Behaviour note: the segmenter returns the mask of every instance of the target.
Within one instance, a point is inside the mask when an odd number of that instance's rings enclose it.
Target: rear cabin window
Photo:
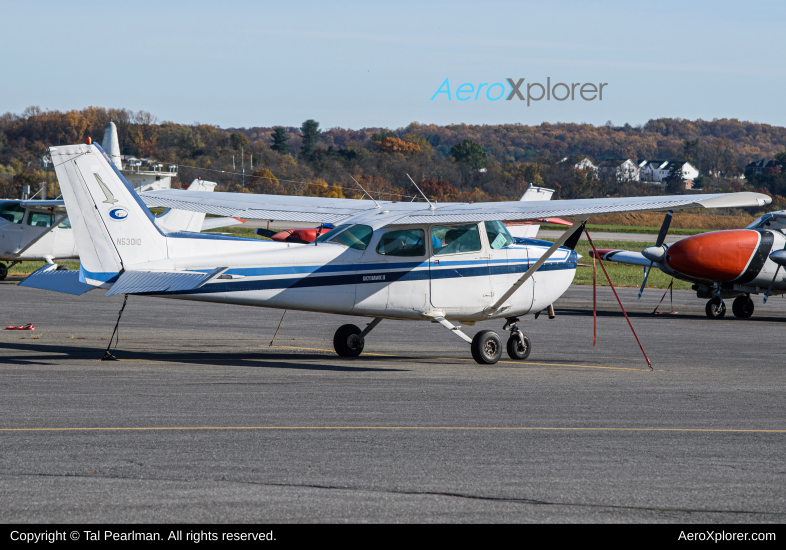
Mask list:
[[[27,223],[31,226],[39,227],[43,227],[47,228],[52,226],[54,220],[54,216],[52,214],[48,214],[35,212],[30,212]]]
[[[393,231],[384,234],[381,238],[376,250],[380,255],[409,257],[425,255],[425,232],[421,229],[409,229],[405,230]]]
[[[481,251],[480,233],[477,224],[460,224],[456,225],[437,226],[432,228],[432,245],[434,249],[434,255],[440,255]]]
[[[373,231],[371,227],[359,224],[351,227],[332,238],[329,242],[341,244],[357,250],[365,250],[367,247],[371,239]]]
[[[25,211],[18,202],[12,202],[0,202],[0,217],[12,223],[21,224]]]
[[[498,249],[506,247],[512,244],[513,240],[506,227],[501,221],[493,221],[489,222],[485,222],[485,227],[491,249]]]

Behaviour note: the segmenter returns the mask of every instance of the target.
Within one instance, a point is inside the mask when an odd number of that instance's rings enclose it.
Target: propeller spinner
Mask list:
[[[673,211],[669,210],[666,214],[657,238],[655,246],[645,248],[642,252],[642,254],[645,258],[650,260],[650,264],[648,268],[646,268],[642,284],[638,294],[638,299],[640,299],[647,282],[650,271],[652,268],[654,263],[663,261],[666,249],[663,246],[673,215]]]

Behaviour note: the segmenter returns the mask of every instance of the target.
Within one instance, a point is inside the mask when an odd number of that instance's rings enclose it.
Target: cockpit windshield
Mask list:
[[[747,229],[764,229],[777,230],[786,233],[786,212],[777,212],[775,213],[769,213],[762,216],[745,228]]]
[[[329,235],[333,235],[328,242],[341,244],[357,250],[365,250],[370,242],[373,232],[372,228],[365,225],[358,224],[352,226],[345,230],[339,232],[342,226],[330,232]]]

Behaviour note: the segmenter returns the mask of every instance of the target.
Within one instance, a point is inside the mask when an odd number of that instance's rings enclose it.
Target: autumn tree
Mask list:
[[[277,195],[284,195],[288,194],[285,188],[280,183],[276,176],[269,170],[264,168],[254,172],[249,179],[248,189],[253,193]]]
[[[376,142],[380,150],[384,152],[391,153],[397,152],[402,153],[412,153],[421,151],[421,147],[414,143],[410,143],[396,137],[386,137],[380,142]]]
[[[286,135],[284,127],[279,126],[273,127],[273,131],[270,135],[274,143],[271,145],[271,149],[276,151],[281,154],[284,155],[289,153],[289,147],[287,143],[289,139]]]

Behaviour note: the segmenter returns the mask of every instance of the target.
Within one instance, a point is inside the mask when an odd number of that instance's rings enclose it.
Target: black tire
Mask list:
[[[335,333],[333,342],[336,353],[342,357],[356,357],[360,355],[364,348],[364,340],[358,340],[357,338],[351,339],[351,337],[359,335],[362,331],[355,325],[348,324],[340,327]]]
[[[512,335],[507,342],[507,352],[510,358],[514,360],[526,360],[529,356],[531,352],[531,341],[525,334],[523,337],[523,343],[520,339],[518,335]]]
[[[477,333],[473,338],[471,346],[472,355],[477,363],[486,365],[490,364],[494,364],[499,361],[502,353],[502,347],[501,340],[498,334],[490,330],[484,330]]]
[[[723,318],[726,312],[726,306],[724,302],[718,297],[714,297],[708,301],[705,307],[705,312],[708,318],[713,319],[719,319]]]
[[[733,302],[732,307],[732,311],[735,317],[743,319],[746,319],[751,317],[754,311],[754,304],[752,299],[748,296],[738,296]]]
[[[58,265],[56,269],[56,271],[69,271],[69,269],[67,266],[63,265]]]
[[[0,263],[0,280],[4,280],[7,276],[8,272],[8,267],[4,264]]]

